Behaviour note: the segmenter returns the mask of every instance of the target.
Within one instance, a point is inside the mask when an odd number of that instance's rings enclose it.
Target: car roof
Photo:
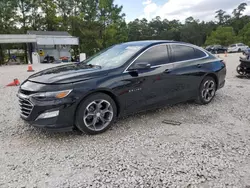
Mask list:
[[[237,45],[241,44],[246,45],[243,43],[236,43],[234,44],[230,44],[233,45]]]
[[[135,45],[149,46],[153,45],[165,43],[177,43],[181,44],[194,45],[192,44],[191,44],[183,42],[171,40],[143,40],[141,41],[134,41],[122,43],[123,44],[130,45],[128,44]]]

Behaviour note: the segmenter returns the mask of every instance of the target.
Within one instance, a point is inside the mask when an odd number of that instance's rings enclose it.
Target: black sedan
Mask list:
[[[224,53],[227,52],[227,48],[221,45],[214,45],[206,47],[206,50],[214,54]]]
[[[156,108],[169,104],[173,104],[190,100],[194,100],[200,104],[207,104],[211,102],[215,96],[216,91],[224,86],[225,82],[226,70],[224,62],[203,49],[193,45],[185,43],[169,41],[139,41],[119,44],[106,49],[94,56],[80,63],[64,65],[41,71],[31,76],[21,84],[18,94],[21,111],[21,117],[35,126],[55,130],[69,130],[76,128],[89,134],[96,134],[106,131],[117,118],[126,115],[149,109]]]

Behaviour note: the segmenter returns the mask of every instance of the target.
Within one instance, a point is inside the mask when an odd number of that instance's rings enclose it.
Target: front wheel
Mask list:
[[[236,69],[237,73],[242,76],[243,75],[247,74],[246,73],[246,72],[239,64]]]
[[[217,85],[213,77],[209,76],[208,76],[206,77],[205,77],[203,81],[201,83],[199,88],[199,92],[198,97],[196,101],[197,103],[205,105],[206,104],[210,103],[213,99],[215,97]]]
[[[79,130],[88,134],[98,134],[104,132],[109,128],[116,118],[117,114],[117,108],[115,103],[113,99],[109,96],[103,93],[97,93],[92,95],[91,95],[85,99],[83,101],[80,105],[76,113],[76,126]]]

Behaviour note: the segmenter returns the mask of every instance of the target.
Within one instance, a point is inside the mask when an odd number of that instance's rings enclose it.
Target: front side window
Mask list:
[[[155,66],[169,63],[169,57],[166,45],[160,45],[151,48],[145,52],[135,61],[133,65],[135,65],[137,63],[148,63],[152,66]]]

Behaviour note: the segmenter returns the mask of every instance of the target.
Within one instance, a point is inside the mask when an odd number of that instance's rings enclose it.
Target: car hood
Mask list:
[[[80,63],[78,63],[73,64],[69,64],[55,67],[47,69],[44,70],[34,74],[29,77],[28,80],[32,82],[48,84],[61,84],[72,83],[87,80],[98,77],[102,76],[107,75],[107,70],[104,70],[99,67],[94,67],[88,66]]]

